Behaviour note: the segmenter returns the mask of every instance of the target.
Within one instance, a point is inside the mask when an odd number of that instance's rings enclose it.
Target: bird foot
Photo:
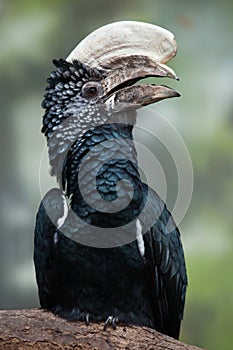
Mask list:
[[[86,326],[89,326],[90,322],[90,314],[88,313],[83,313],[79,316],[81,316],[80,321],[81,321],[85,322]]]
[[[57,306],[53,308],[52,307],[51,311],[63,318],[64,318],[71,322],[79,321],[84,322],[88,327],[91,321],[98,322],[102,322],[103,320],[103,316],[98,316],[91,314],[82,311],[77,307],[70,309],[63,309],[61,306]],[[116,328],[119,323],[119,318],[117,317],[112,316],[108,316],[106,320],[104,325],[103,330],[106,331],[108,327],[112,327],[113,329],[117,329]]]
[[[64,310],[60,307],[55,307],[57,308],[52,309],[53,312],[61,317],[66,319],[72,322],[77,321],[79,321],[84,322],[88,327],[90,323],[90,320],[95,319],[89,313],[81,311],[79,308],[74,308],[70,310]]]
[[[106,331],[108,327],[109,326],[110,326],[115,330],[117,326],[118,323],[119,325],[119,321],[118,317],[108,316],[106,321],[105,322],[103,330]]]

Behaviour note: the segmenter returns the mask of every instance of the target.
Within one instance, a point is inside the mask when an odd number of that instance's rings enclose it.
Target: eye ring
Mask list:
[[[100,83],[96,82],[88,82],[84,84],[82,88],[82,95],[83,97],[91,100],[92,99],[94,99],[99,96],[101,90],[101,86]]]

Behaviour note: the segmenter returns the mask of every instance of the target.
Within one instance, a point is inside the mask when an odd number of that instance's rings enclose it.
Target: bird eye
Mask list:
[[[82,88],[82,96],[89,99],[93,99],[97,97],[99,94],[101,87],[101,85],[97,82],[89,82],[85,84],[84,84]]]

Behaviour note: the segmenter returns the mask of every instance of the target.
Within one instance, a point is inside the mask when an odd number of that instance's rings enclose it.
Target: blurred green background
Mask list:
[[[182,236],[186,254],[189,283],[181,340],[211,349],[231,349],[233,342],[233,183],[233,86],[232,82],[233,64],[233,2],[229,0],[216,1],[147,0],[119,0],[115,1],[103,0],[90,1],[84,0],[68,1],[54,0],[46,1],[0,0],[0,56],[1,142],[0,243],[0,308],[4,309],[37,307],[38,301],[32,257],[35,216],[41,197],[39,183],[39,167],[45,141],[40,133],[42,110],[40,105],[44,91],[46,79],[53,68],[51,62],[53,58],[66,57],[70,50],[86,35],[101,25],[117,20],[140,20],[160,25],[172,31],[176,36],[179,46],[178,55],[170,64],[180,77],[181,82],[167,82],[182,93],[182,98],[174,100],[162,102],[152,107],[163,115],[174,125],[185,141],[193,162],[195,182],[191,205],[181,225]]]

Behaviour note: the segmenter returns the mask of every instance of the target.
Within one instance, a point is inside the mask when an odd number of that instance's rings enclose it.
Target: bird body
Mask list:
[[[156,76],[161,68],[159,63],[153,66],[153,75],[144,69],[152,70],[150,57],[137,57],[132,53],[128,58],[122,57],[125,68],[119,67],[119,57],[111,57],[106,69],[106,61],[101,65],[101,56],[98,50],[98,67],[91,67],[72,56],[72,60],[62,60],[54,61],[56,68],[48,80],[47,92],[43,102],[45,112],[42,131],[47,138],[52,175],[56,176],[60,187],[49,191],[41,202],[36,221],[34,259],[41,306],[69,320],[98,321],[106,321],[114,326],[118,322],[151,327],[178,339],[183,312],[187,280],[184,256],[179,232],[175,225],[171,232],[167,229],[171,216],[164,203],[154,191],[141,181],[132,131],[136,120],[136,109],[161,99],[179,95],[173,90],[163,86],[133,85],[135,81],[148,74]],[[164,69],[161,74],[169,75],[172,71]],[[143,68],[147,61],[147,68]]]

